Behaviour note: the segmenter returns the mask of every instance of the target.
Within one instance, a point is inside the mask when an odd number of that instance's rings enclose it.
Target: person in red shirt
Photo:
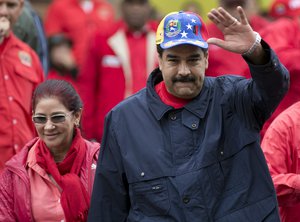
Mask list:
[[[300,55],[300,1],[296,0],[275,0],[272,5],[270,9],[270,15],[276,20],[269,25],[262,29],[260,33],[263,38],[270,44],[282,62],[289,71],[290,73],[290,88],[288,92],[277,108],[272,115],[264,125],[260,135],[263,137],[267,129],[270,125],[273,120],[284,110],[296,102],[300,100],[300,65],[299,61]]]
[[[125,98],[138,91],[146,85],[148,74],[151,70],[157,66],[157,57],[155,45],[155,41],[157,21],[150,21],[151,6],[148,0],[123,0],[121,4],[121,8],[123,19],[117,23],[111,34],[107,35],[103,34],[101,30],[91,39],[90,44],[85,62],[79,75],[79,89],[85,105],[86,111],[83,117],[83,129],[89,139],[101,140],[105,116],[108,111]]]
[[[297,102],[281,113],[271,124],[266,132],[261,145],[264,152],[275,187],[280,209],[280,214],[282,222],[296,222],[300,221],[300,182],[299,178],[300,164],[300,114],[300,102]]]
[[[207,76],[217,76],[227,74],[235,74],[242,75],[249,79],[250,73],[247,65],[243,58],[239,55],[223,49],[219,47],[214,45],[210,45],[209,50],[210,57],[209,58],[209,67],[206,72]],[[256,8],[255,1],[249,0],[219,0],[219,5],[228,11],[232,15],[237,18],[239,18],[235,10],[238,5],[243,7],[248,18],[248,20],[253,30],[258,32],[259,30],[269,24],[270,22],[258,14]],[[210,23],[206,25],[210,36],[218,38],[223,39],[223,35],[220,31],[216,24]]]
[[[34,137],[35,131],[31,119],[31,100],[32,94],[37,84],[44,80],[44,76],[41,64],[37,55],[29,46],[20,40],[12,33],[11,29],[21,12],[24,2],[23,0],[0,0],[0,116],[1,120],[0,129],[0,171],[2,170],[6,161],[8,160],[22,148],[28,140]]]
[[[70,83],[78,90],[76,86],[77,86],[77,80],[78,70],[74,63],[74,58],[71,53],[72,49],[72,45],[73,45],[70,39],[68,38],[63,34],[57,34],[50,36],[48,39],[48,45],[49,55],[50,67],[49,72],[47,76],[47,79],[57,79],[64,80]]]
[[[44,22],[45,30],[47,37],[57,34],[65,34],[73,43],[73,48],[72,52],[75,59],[74,61],[78,68],[81,66],[85,53],[86,46],[90,36],[92,32],[93,33],[97,30],[102,30],[102,32],[106,32],[111,26],[115,19],[115,14],[113,8],[111,4],[105,0],[54,0],[49,6],[46,12],[45,18]]]

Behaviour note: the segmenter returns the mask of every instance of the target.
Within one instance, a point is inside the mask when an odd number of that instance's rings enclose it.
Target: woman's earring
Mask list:
[[[76,121],[75,123],[75,127],[79,127],[79,121]]]

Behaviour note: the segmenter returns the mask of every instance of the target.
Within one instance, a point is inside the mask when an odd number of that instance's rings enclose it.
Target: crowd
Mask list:
[[[28,0],[0,0],[0,221],[140,221],[219,221],[242,221],[291,222],[300,221],[300,150],[300,66],[298,60],[300,56],[300,0],[273,0],[267,12],[262,14],[255,0],[219,0],[216,8],[204,15],[199,1],[186,1],[179,10],[157,18],[150,0],[120,0],[118,17],[114,7],[108,0],[52,0],[42,20]]]

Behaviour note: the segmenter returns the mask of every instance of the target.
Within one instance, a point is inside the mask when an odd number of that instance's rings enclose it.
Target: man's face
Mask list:
[[[151,7],[148,1],[136,0],[127,0],[122,2],[122,14],[124,19],[128,26],[131,30],[138,31],[142,28],[143,28],[146,23],[150,17],[151,9]]]
[[[159,67],[162,73],[168,92],[176,97],[184,99],[191,99],[197,96],[200,92],[202,88],[204,80],[205,72],[208,66],[208,53],[203,51],[202,49],[196,46],[186,44],[173,47],[169,49],[165,49],[162,54],[162,57],[159,58]]]
[[[0,0],[0,18],[6,18],[10,23],[11,28],[12,26],[17,20],[21,12],[23,5],[24,1],[22,0]]]

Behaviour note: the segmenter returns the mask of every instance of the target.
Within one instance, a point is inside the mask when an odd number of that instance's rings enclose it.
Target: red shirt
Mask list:
[[[296,102],[300,100],[300,65],[299,61],[300,55],[300,24],[297,19],[293,20],[284,18],[276,21],[271,24],[261,31],[261,35],[264,39],[272,48],[277,54],[280,60],[290,72],[290,88],[289,90],[273,114],[269,119],[264,125],[261,135],[263,136],[265,132],[273,120],[284,110]]]
[[[73,43],[73,51],[77,64],[81,65],[85,53],[86,45],[89,40],[90,35],[97,30],[101,30],[102,32],[106,32],[106,30],[110,29],[111,25],[114,20],[114,11],[112,5],[106,1],[102,0],[93,0],[93,9],[89,12],[85,12],[82,8],[80,4],[79,0],[56,0],[49,6],[45,18],[45,29],[47,36],[59,33],[64,33],[67,37],[71,39]]]
[[[156,85],[155,86],[155,90],[159,96],[162,101],[167,105],[171,106],[176,109],[178,109],[183,107],[191,100],[178,98],[174,96],[167,91],[166,86],[164,81],[162,81]]]
[[[35,149],[36,151],[38,142],[29,150],[26,165],[28,166],[27,171],[30,183],[31,205],[31,209],[32,215],[35,221],[61,221],[65,220],[65,215],[61,203],[61,192],[59,187],[51,175],[48,175],[44,169],[38,165],[35,154]]]
[[[44,76],[39,59],[34,51],[29,46],[22,42],[11,33],[9,37],[5,41],[0,49],[0,116],[1,120],[0,129],[0,170],[4,167],[4,163],[22,148],[26,142],[33,138],[35,131],[31,119],[31,115],[32,111],[31,106],[31,102],[32,94],[37,84],[44,80]]]
[[[300,135],[300,101],[283,112],[272,122],[265,135],[261,145],[264,152],[275,187],[279,204],[282,222],[296,222],[300,221]]]

